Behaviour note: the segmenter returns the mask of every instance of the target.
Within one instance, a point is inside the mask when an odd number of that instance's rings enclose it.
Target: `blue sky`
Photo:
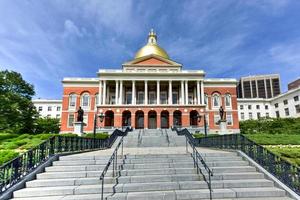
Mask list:
[[[36,97],[52,99],[62,97],[62,87],[61,80],[65,77],[95,77],[99,68],[120,68],[122,63],[132,59],[136,51],[146,43],[146,37],[150,29],[154,28],[158,35],[158,42],[168,53],[172,59],[183,64],[185,69],[202,69],[206,71],[208,77],[229,77],[238,78],[242,76],[273,73],[281,73],[282,87],[285,91],[287,83],[299,77],[300,73],[300,1],[296,0],[201,0],[189,1],[185,0],[171,1],[155,0],[133,1],[127,0],[113,1],[109,0],[81,1],[53,0],[49,1],[11,0],[0,0],[0,70],[7,69],[20,72],[26,80],[35,85]]]

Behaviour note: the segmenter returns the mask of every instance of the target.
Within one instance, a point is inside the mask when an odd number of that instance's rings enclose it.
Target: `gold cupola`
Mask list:
[[[169,57],[167,53],[164,49],[157,45],[157,37],[155,32],[154,32],[152,28],[148,36],[148,43],[137,52],[135,56],[135,59],[150,55],[152,54],[157,55],[164,58],[169,59]]]

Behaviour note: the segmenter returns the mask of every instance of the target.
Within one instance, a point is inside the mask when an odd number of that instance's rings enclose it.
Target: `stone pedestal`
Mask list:
[[[79,136],[83,136],[83,128],[85,124],[84,122],[75,122],[73,123],[74,127],[74,133],[78,135]]]
[[[225,120],[220,120],[219,123],[220,132],[218,133],[223,134],[227,134],[228,133],[227,130],[227,121]]]

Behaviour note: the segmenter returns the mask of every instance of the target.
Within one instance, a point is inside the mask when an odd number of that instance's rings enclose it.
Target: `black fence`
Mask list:
[[[211,147],[225,149],[233,149],[240,150],[251,158],[260,165],[266,170],[277,178],[300,196],[300,168],[297,167],[286,161],[280,157],[271,152],[267,149],[244,136],[240,134],[231,134],[229,135],[222,135],[218,136],[195,139],[193,139],[195,146],[202,147]]]
[[[123,132],[117,129],[116,129],[109,138],[105,139],[98,139],[79,137],[54,136],[37,146],[33,148],[12,160],[0,166],[0,195],[4,192],[9,188],[20,181],[20,180],[56,154],[81,152],[85,151],[98,150],[109,148],[113,145],[118,136],[124,136],[131,130],[128,128]]]

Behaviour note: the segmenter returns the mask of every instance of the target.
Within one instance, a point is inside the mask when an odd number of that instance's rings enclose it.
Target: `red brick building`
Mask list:
[[[210,131],[218,131],[219,127],[217,123],[219,120],[219,107],[222,106],[226,112],[227,126],[228,130],[236,132],[239,128],[237,105],[237,96],[236,92],[237,80],[229,78],[219,78],[207,79],[203,70],[183,70],[181,64],[170,59],[168,55],[157,43],[157,36],[152,30],[148,37],[148,43],[137,52],[133,60],[122,64],[122,70],[99,70],[97,74],[97,78],[64,78],[63,83],[63,98],[61,126],[61,132],[69,132],[73,131],[73,123],[76,118],[76,111],[80,106],[85,110],[84,120],[87,125],[83,128],[85,132],[93,132],[95,114],[101,114],[105,116],[102,122],[97,118],[97,127],[106,128],[120,128],[123,126],[131,126],[136,129],[141,128],[155,129],[158,128],[168,128],[175,125],[185,127],[198,128],[204,126],[204,114],[206,117],[208,125]]]

